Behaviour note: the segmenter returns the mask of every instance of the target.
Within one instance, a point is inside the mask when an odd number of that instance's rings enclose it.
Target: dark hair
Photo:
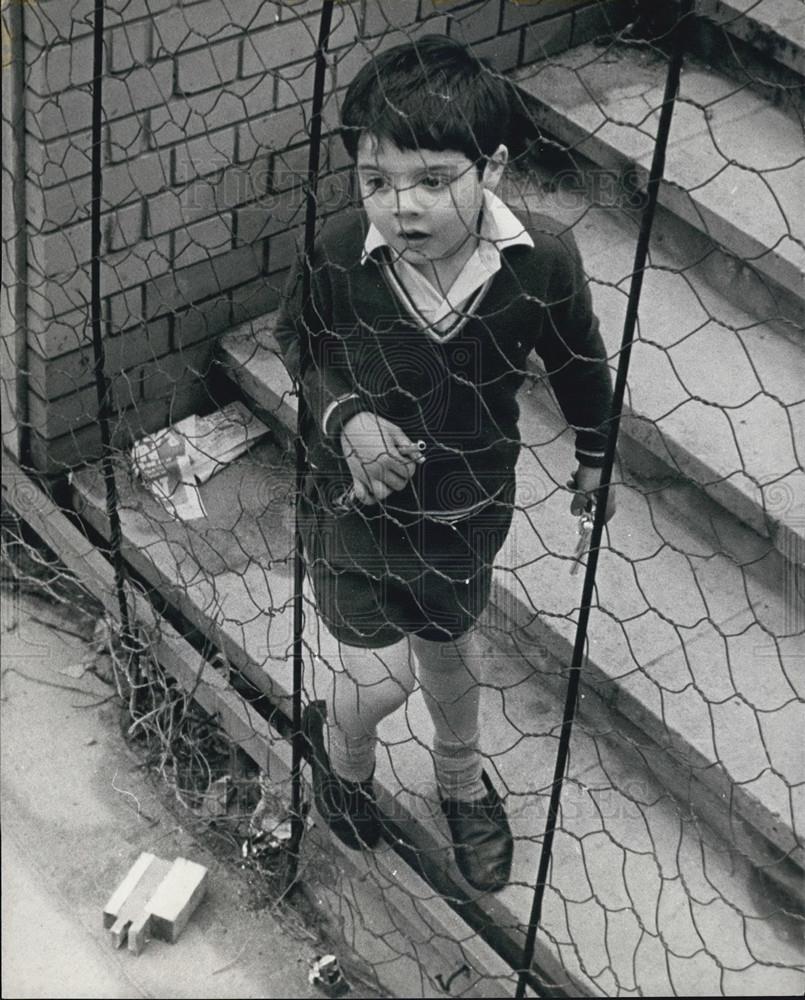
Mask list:
[[[359,141],[365,133],[390,141],[402,149],[454,150],[462,152],[482,171],[484,160],[509,138],[510,112],[509,84],[483,60],[476,57],[461,43],[442,35],[429,35],[384,51],[361,68],[349,86],[343,103],[341,137],[348,154],[356,161]]]

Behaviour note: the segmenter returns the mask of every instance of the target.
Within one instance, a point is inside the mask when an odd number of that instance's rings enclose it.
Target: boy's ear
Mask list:
[[[497,187],[503,175],[509,156],[508,148],[504,144],[500,144],[493,154],[487,159],[482,178],[482,183],[484,187],[493,190]]]

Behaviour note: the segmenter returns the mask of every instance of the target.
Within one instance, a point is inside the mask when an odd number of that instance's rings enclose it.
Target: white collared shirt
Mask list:
[[[462,310],[473,298],[480,299],[479,289],[485,291],[494,276],[501,268],[501,250],[507,246],[518,245],[534,246],[533,240],[513,212],[490,189],[483,189],[483,211],[478,245],[445,295],[415,267],[401,258],[394,259],[392,268],[386,266],[387,276],[405,306],[420,326],[436,331],[456,333],[456,324]],[[374,224],[370,224],[365,240],[361,263],[365,264],[374,250],[388,244]]]

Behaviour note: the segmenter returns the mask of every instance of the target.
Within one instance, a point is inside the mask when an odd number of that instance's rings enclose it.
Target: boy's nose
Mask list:
[[[395,217],[418,215],[421,211],[421,207],[417,195],[417,189],[415,185],[397,189],[396,194]]]

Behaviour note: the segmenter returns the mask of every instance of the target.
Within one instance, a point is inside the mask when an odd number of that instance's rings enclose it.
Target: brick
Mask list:
[[[271,188],[275,191],[282,191],[303,184],[307,175],[310,145],[306,143],[294,148],[280,150],[273,154],[272,163]]]
[[[311,61],[305,63],[297,63],[283,69],[278,75],[277,82],[276,105],[278,109],[294,104],[307,103],[312,100],[315,74],[315,63]],[[322,109],[322,127],[327,131],[338,127],[337,107],[333,95],[337,84],[332,64],[325,73],[324,102]],[[305,107],[306,116],[310,114],[310,108]]]
[[[524,29],[522,63],[525,64],[544,59],[567,49],[570,45],[573,21],[572,12],[539,23],[535,25],[530,25]]]
[[[91,253],[90,222],[84,222],[47,234],[28,234],[28,260],[41,276],[49,278],[56,276],[69,275],[83,267],[90,261]]]
[[[106,168],[103,173],[103,200],[105,205],[115,208],[130,201],[157,193],[169,187],[172,174],[172,156],[170,151],[160,149]]]
[[[235,211],[236,241],[236,246],[253,246],[261,240],[265,239],[280,226],[272,225],[272,206],[274,199],[271,195],[264,199],[251,205],[243,206]]]
[[[231,323],[236,325],[255,317],[273,311],[278,308],[280,299],[280,290],[264,276],[256,280],[248,282],[233,289],[231,294],[232,304]]]
[[[28,354],[29,383],[31,390],[45,400],[72,392],[94,381],[94,360],[91,346],[83,349],[52,360],[45,359],[31,349]]]
[[[237,241],[238,245],[251,245],[277,232],[287,229],[304,222],[305,210],[305,195],[302,186],[298,185],[285,191],[267,197],[252,205],[242,207],[236,211]]]
[[[240,206],[266,197],[271,179],[271,172],[268,157],[264,157],[246,166],[234,165],[226,169],[220,177],[196,180],[187,185],[178,192],[182,213],[186,220],[193,221],[213,215],[217,215]]]
[[[148,363],[140,369],[141,398],[143,402],[169,398],[189,381],[205,382],[212,362],[214,343],[208,339],[185,349]]]
[[[163,104],[171,95],[173,84],[173,65],[165,61],[150,66],[135,69],[123,76],[106,76],[104,80],[103,100],[105,117],[107,121],[126,115],[137,113],[154,106]],[[91,87],[79,88],[74,87],[56,94],[40,96],[31,91],[27,94],[26,109],[26,128],[38,138],[45,141],[91,127],[92,115]]]
[[[28,261],[28,292],[29,304],[46,320],[81,308],[91,300],[89,268],[78,269],[62,275],[56,280],[39,272],[35,258]]]
[[[73,41],[43,49],[32,45],[27,39],[24,47],[26,86],[41,96],[53,94],[75,87],[85,86],[91,83],[93,76],[94,41],[90,33]],[[104,64],[108,57],[109,47],[106,43],[104,54]]]
[[[89,308],[76,309],[55,318],[43,315],[36,307],[37,302],[29,302],[26,317],[29,341],[34,350],[44,358],[56,357],[80,348],[88,342],[91,336],[89,329]]]
[[[478,2],[449,16],[448,25],[450,37],[458,39],[466,44],[470,44],[494,37],[498,33],[501,17],[501,0],[480,0]]]
[[[199,261],[227,252],[232,245],[232,224],[231,217],[215,216],[187,226],[177,231],[174,237],[174,250],[173,267],[178,268],[189,266]]]
[[[33,391],[29,395],[29,416],[31,428],[46,438],[52,438],[77,430],[91,422],[97,421],[98,411],[97,392],[94,383],[81,389],[56,399],[45,400]],[[111,379],[111,397],[113,409],[123,409],[137,405],[140,392],[137,370],[123,372]]]
[[[109,163],[116,163],[135,158],[144,153],[148,150],[149,135],[148,118],[151,112],[147,111],[143,114],[114,120],[106,126],[106,146]]]
[[[49,46],[61,41],[74,40],[81,36],[92,32],[94,20],[94,0],[76,0],[66,3],[62,0],[40,0],[36,3],[25,3],[23,9],[23,28],[26,38],[38,46]]]
[[[94,383],[94,352],[90,342],[83,347],[54,358],[43,357],[33,348],[29,354],[30,375],[32,388],[44,399],[51,399]],[[166,317],[146,325],[133,327],[116,336],[110,336],[107,327],[103,342],[106,373],[115,373],[141,364],[168,353],[170,346],[170,324]]]
[[[367,36],[381,34],[391,29],[403,29],[417,21],[419,14],[419,0],[367,0],[363,26],[363,34]]]
[[[142,286],[132,287],[105,298],[105,304],[110,334],[114,336],[124,330],[136,325],[142,325],[144,316]]]
[[[266,198],[266,187],[269,177],[267,165],[255,164],[251,170],[233,167],[226,171],[223,176],[212,179],[197,180],[179,189],[171,189],[148,200],[147,207],[149,235],[153,235],[174,230],[205,218],[222,216],[238,206],[258,200]]]
[[[560,14],[566,14],[576,7],[588,1],[586,0],[504,0],[503,5],[501,29],[505,31],[524,25],[529,25]]]
[[[180,194],[174,189],[169,189],[150,198],[146,202],[146,229],[149,236],[155,236],[177,229],[186,223],[186,217],[182,206]]]
[[[163,60],[146,67],[134,68],[123,76],[105,76],[103,94],[104,110],[107,120],[136,113],[162,104],[171,97],[173,90],[173,78],[174,68],[171,60]]]
[[[317,11],[320,9],[320,4],[315,0],[278,0],[270,5],[275,9],[277,18],[283,21],[287,21],[301,18]]]
[[[314,58],[318,35],[319,17],[289,20],[271,26],[261,31],[251,32],[244,37],[242,76],[247,77],[300,61],[306,61]],[[349,5],[335,8],[328,44],[328,51],[353,43],[359,35],[359,23]]]
[[[304,110],[300,105],[293,105],[280,111],[275,111],[238,126],[238,160],[242,163],[251,162],[271,150],[281,150],[300,142],[306,142],[308,138]]]
[[[317,27],[315,19],[302,19],[284,22],[244,38],[242,75],[246,77],[302,60],[310,60],[315,52],[317,37]]]
[[[144,66],[151,58],[151,21],[124,25],[113,29],[110,33],[109,58],[108,65],[111,72],[116,73],[125,73],[138,66]]]
[[[152,51],[155,58],[170,57],[187,50],[207,44],[207,39],[199,35],[189,27],[184,6],[173,6],[164,13],[154,18],[153,25]],[[218,13],[222,15],[225,9],[223,4],[219,3],[217,7]]]
[[[107,221],[108,233],[105,243],[110,251],[115,251],[131,246],[137,242],[145,235],[144,218],[144,202],[138,202],[112,213]]]
[[[214,259],[202,261],[189,267],[168,273],[153,281],[147,282],[145,288],[145,314],[147,319],[194,304],[210,297],[211,293],[216,293],[256,277],[262,270],[261,255],[255,253],[250,246],[243,246]]]
[[[175,5],[178,0],[107,0],[106,8],[110,23],[127,23],[140,19],[157,15],[162,11]]]
[[[45,141],[91,127],[92,116],[92,99],[89,90],[72,89],[50,96],[39,96],[30,91],[26,96],[26,130],[38,139]]]
[[[174,391],[169,399],[144,402],[117,415],[111,426],[112,446],[118,450],[128,450],[134,440],[184,418],[199,409],[210,398],[206,388],[196,380],[192,380]],[[31,434],[32,460],[36,468],[53,475],[97,459],[101,450],[100,434],[97,422],[93,421],[73,432],[49,439],[35,431]]]
[[[304,226],[299,226],[271,236],[268,241],[268,252],[269,270],[276,271],[289,267],[297,257],[304,242]]]
[[[574,10],[573,30],[571,44],[575,47],[594,38],[610,34],[627,22],[631,9],[628,0],[598,0],[594,3]]]
[[[240,40],[232,39],[179,55],[176,60],[177,72],[177,86],[180,93],[190,94],[222,85],[236,78],[238,74],[238,65],[240,46]]]
[[[169,234],[141,241],[131,248],[107,254],[101,263],[101,282],[105,293],[110,294],[137,286],[171,271],[171,247]]]
[[[216,89],[175,97],[160,107],[150,110],[150,127],[152,144],[157,147],[203,135],[263,113],[274,106],[274,79],[268,76],[265,80],[233,80],[223,89]]]
[[[24,3],[24,32],[27,40],[40,47],[52,45],[60,41],[75,40],[92,32],[94,21],[94,0],[37,0],[37,3]],[[105,26],[110,27],[156,15],[174,4],[177,0],[109,0],[105,5]]]
[[[246,31],[251,32],[276,21],[275,5],[265,0],[235,0],[235,2],[223,3],[219,0],[204,0],[204,2],[174,8],[154,18],[155,53],[170,55],[208,45],[210,41],[219,41]]]
[[[92,130],[83,130],[48,142],[32,141],[26,143],[26,174],[28,179],[45,188],[51,187],[90,175],[92,160]]]
[[[26,181],[26,213],[29,230],[43,232],[89,216],[89,210],[91,195],[91,185],[89,176],[51,188],[43,188],[29,180]]]
[[[516,67],[520,60],[521,38],[522,28],[484,41],[475,43],[471,45],[472,52],[478,57],[486,60],[499,72],[504,73]]]
[[[173,178],[174,184],[185,184],[192,180],[225,170],[235,161],[236,128],[232,126],[217,132],[190,140],[177,146],[175,150]]]
[[[198,303],[174,315],[172,348],[185,351],[193,345],[217,336],[232,325],[229,291]]]

